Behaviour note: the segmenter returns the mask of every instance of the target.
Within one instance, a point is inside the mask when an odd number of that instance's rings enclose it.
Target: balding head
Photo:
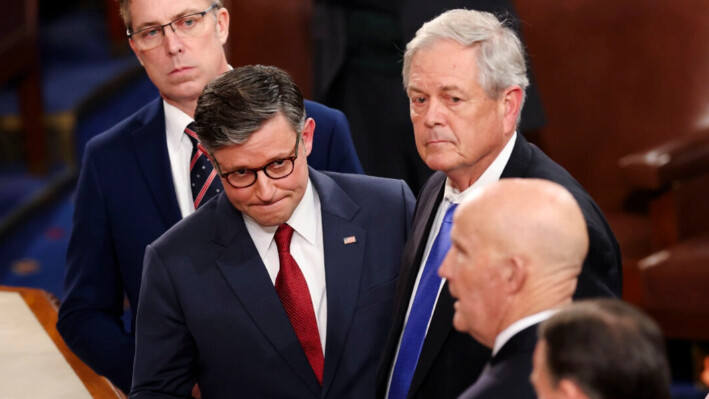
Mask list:
[[[584,217],[575,199],[565,188],[553,182],[537,179],[502,179],[471,194],[456,210],[451,235],[452,247],[439,273],[449,280],[450,293],[458,299],[454,324],[457,329],[468,332],[484,344],[492,346],[496,335],[513,322],[529,315],[570,302],[576,286],[576,280],[588,250],[588,236]]]

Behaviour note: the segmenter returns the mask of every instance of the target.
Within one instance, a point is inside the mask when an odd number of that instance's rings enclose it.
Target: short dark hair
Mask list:
[[[592,399],[669,399],[670,373],[662,332],[654,321],[634,307],[619,300],[607,299],[594,299],[574,303],[541,324],[539,328],[539,339],[546,342],[545,359],[553,385],[557,385],[562,378],[572,380]]]
[[[199,98],[196,107],[194,128],[203,146],[210,152],[224,146],[243,143],[256,131],[279,113],[285,117],[297,135],[302,131],[305,119],[304,97],[291,76],[275,66],[251,65],[237,68],[223,74],[208,84]]]

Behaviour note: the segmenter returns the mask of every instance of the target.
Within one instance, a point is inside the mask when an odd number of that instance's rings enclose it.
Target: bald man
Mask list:
[[[440,277],[447,279],[451,295],[456,298],[453,324],[457,330],[469,334],[482,344],[492,349],[492,355],[487,367],[479,379],[459,397],[464,399],[499,398],[537,398],[529,380],[538,324],[552,316],[558,308],[571,303],[583,262],[588,251],[589,241],[585,222],[581,209],[571,194],[559,184],[539,179],[503,179],[476,191],[464,200],[455,212],[451,232],[452,246],[439,270]]]

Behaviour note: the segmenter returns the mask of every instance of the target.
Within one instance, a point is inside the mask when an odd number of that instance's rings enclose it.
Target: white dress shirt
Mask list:
[[[184,132],[185,129],[189,123],[193,122],[193,119],[182,111],[163,100],[165,121],[166,123],[166,134],[167,146],[175,192],[178,204],[183,218],[194,212],[194,203],[190,183],[190,160],[193,147],[192,143]]]
[[[533,325],[540,323],[554,315],[560,309],[549,309],[523,318],[514,322],[497,335],[493,347],[492,354],[493,358],[507,342],[519,332]]]
[[[476,181],[469,187],[462,192],[453,187],[450,179],[446,179],[446,184],[444,190],[444,197],[438,207],[436,215],[430,230],[421,263],[409,303],[405,318],[404,327],[406,325],[425,265],[436,237],[442,224],[446,211],[451,203],[460,204],[464,198],[477,189],[500,179],[502,173],[511,155],[516,139],[517,133],[515,132],[498,156]],[[434,312],[442,288],[446,279],[442,279],[439,288],[438,293],[433,308]],[[398,357],[401,341],[405,328],[402,329],[394,360]],[[389,385],[390,385],[394,367],[392,366],[389,376]],[[429,318],[427,329],[430,327],[431,318]],[[389,387],[388,385],[386,395],[388,398],[389,392]]]
[[[325,353],[327,325],[327,303],[324,252],[320,201],[318,195],[309,179],[306,190],[302,199],[287,222],[295,231],[293,235],[290,247],[291,254],[298,264],[309,288],[319,332],[323,351]],[[247,215],[243,214],[245,225],[274,285],[280,267],[277,248],[274,238],[277,226],[262,226]]]

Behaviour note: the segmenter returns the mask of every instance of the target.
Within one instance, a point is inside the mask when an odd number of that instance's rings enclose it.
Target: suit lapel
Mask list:
[[[175,192],[166,141],[166,131],[162,99],[158,98],[149,105],[144,116],[144,125],[133,132],[132,137],[138,163],[158,209],[167,225],[171,226],[181,219],[181,213],[179,209]]]
[[[402,267],[396,294],[396,303],[392,322],[394,327],[390,330],[383,358],[387,363],[380,367],[377,386],[378,394],[383,396],[393,364],[403,327],[405,317],[413,291],[414,284],[419,271],[428,236],[439,205],[442,200],[446,175],[440,172],[435,172],[429,179],[424,186],[418,199],[411,234],[405,246],[402,258]],[[414,392],[414,388],[420,385],[421,380],[417,381],[417,375],[428,370],[430,364],[422,368],[420,359],[412,381],[410,392]],[[425,357],[426,344],[424,342],[421,357]]]
[[[525,177],[529,164],[531,160],[532,152],[530,145],[522,135],[518,133],[511,155],[502,173],[501,178],[521,177]]]
[[[315,395],[320,396],[320,387],[275,290],[273,284],[246,228],[241,214],[232,207],[226,196],[222,194],[218,197],[214,223],[215,227],[215,241],[226,247],[222,256],[217,260],[216,264],[241,304],[257,326],[295,373]]]
[[[430,230],[436,215],[438,207],[442,200],[444,191],[445,175],[440,172],[436,172],[429,180],[422,192],[421,197],[418,202],[414,222],[412,228],[412,234],[410,238],[407,242],[403,257],[403,266],[400,278],[403,282],[403,297],[407,298],[411,296],[413,288],[420,266]],[[408,307],[408,301],[403,301],[397,314],[405,314]]]
[[[513,336],[506,342],[495,356],[491,358],[490,365],[494,365],[513,356],[523,354],[532,354],[536,345],[537,339],[537,330],[540,323],[537,323],[525,328]]]
[[[324,255],[326,276],[326,286],[328,307],[327,333],[322,397],[326,396],[335,376],[348,336],[357,303],[367,237],[366,230],[351,222],[360,207],[328,176],[310,169],[310,177],[321,201]],[[354,237],[354,242],[349,242],[350,237]],[[347,237],[348,243],[344,242]]]

